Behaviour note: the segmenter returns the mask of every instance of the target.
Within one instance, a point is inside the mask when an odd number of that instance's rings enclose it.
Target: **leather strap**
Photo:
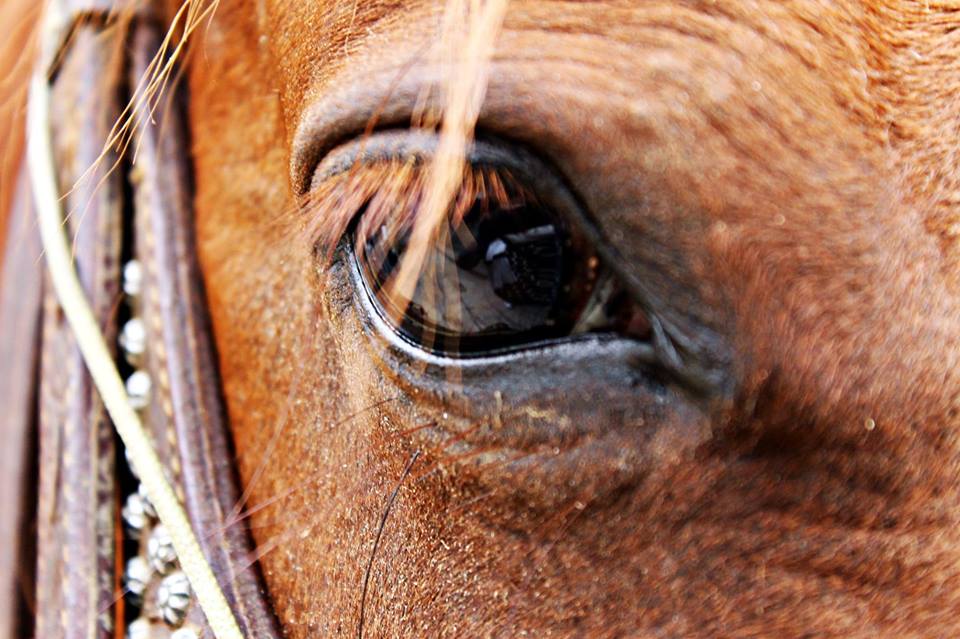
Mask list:
[[[36,514],[36,412],[41,298],[43,294],[43,274],[39,238],[34,221],[25,171],[21,171],[9,221],[7,240],[2,268],[3,281],[0,287],[0,381],[0,442],[0,502],[5,510],[0,520],[0,638],[33,636],[29,615],[33,607],[34,567],[28,558],[33,556],[33,524]]]
[[[153,372],[154,387],[148,420],[162,458],[174,477],[197,536],[246,637],[280,637],[255,564],[251,565],[252,544],[245,525],[226,520],[239,496],[227,428],[201,275],[194,243],[192,176],[181,92],[171,92],[156,111],[154,126],[147,107],[137,113],[139,148],[132,171],[137,253],[144,267],[142,312],[147,334],[147,369]],[[160,43],[162,34],[151,22],[141,21],[133,25],[131,74],[128,80],[135,87]]]
[[[40,488],[39,492],[36,635],[44,638],[105,639],[112,638],[121,607],[115,606],[116,486],[114,432],[84,364],[72,332],[59,311],[49,286],[44,297],[40,395]],[[64,200],[79,276],[109,344],[116,336],[115,308],[119,297],[121,226],[124,207],[121,176],[109,171],[116,159],[110,156],[97,165],[104,140],[119,112],[115,88],[121,68],[122,32],[81,24],[76,27],[53,85],[52,131],[61,190],[77,184]],[[97,167],[86,179],[79,179],[92,165]]]
[[[131,168],[111,153],[96,163],[124,100],[120,87],[136,87],[161,42],[162,28],[141,13],[120,27],[101,14],[99,1],[85,1],[80,15],[96,14],[97,20],[80,20],[73,29],[53,78],[52,134],[61,190],[75,186],[64,198],[79,276],[109,344],[115,342],[121,305],[121,259],[134,251],[145,269],[138,312],[145,326],[147,350],[141,366],[154,382],[144,417],[159,455],[187,511],[195,532],[245,636],[278,638],[280,634],[255,563],[251,564],[254,547],[244,524],[227,520],[239,495],[194,239],[190,159],[183,99],[171,86],[159,110],[135,112],[137,154]],[[3,288],[5,298],[30,286],[22,305],[3,298],[0,308],[0,355],[12,354],[0,362],[0,374],[17,375],[24,383],[2,386],[17,404],[4,430],[14,434],[3,454],[19,458],[19,466],[11,464],[14,490],[21,497],[31,454],[29,443],[31,428],[39,422],[39,477],[37,525],[35,637],[105,639],[125,633],[119,573],[126,559],[123,555],[116,436],[49,287],[41,286],[35,232],[30,243],[8,250],[5,278],[29,270],[24,264],[32,257],[34,283],[27,279]],[[0,581],[0,621],[11,618],[2,606],[11,607],[13,582]],[[210,634],[198,605],[190,605],[186,622],[206,636]],[[14,526],[0,527],[1,540],[21,545]],[[24,557],[0,555],[0,561],[19,566]],[[35,381],[40,386],[35,405],[30,398]],[[15,632],[0,625],[0,638]]]

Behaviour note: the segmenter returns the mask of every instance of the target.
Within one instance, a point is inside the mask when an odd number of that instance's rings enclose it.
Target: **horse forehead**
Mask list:
[[[661,148],[677,180],[704,174],[696,153],[687,153],[669,137],[671,127],[702,148],[711,140],[719,140],[713,166],[730,156],[725,135],[764,166],[783,166],[778,184],[753,182],[768,197],[802,189],[821,192],[869,191],[876,183],[884,186],[887,214],[906,205],[919,212],[920,227],[938,235],[946,253],[953,254],[960,221],[954,201],[960,199],[960,158],[953,151],[959,119],[953,96],[960,85],[960,64],[954,63],[960,49],[960,13],[922,3],[842,1],[826,5],[812,0],[699,2],[614,2],[572,3],[549,0],[515,0],[510,3],[497,55],[505,62],[490,81],[495,85],[502,70],[512,66],[517,83],[504,93],[518,94],[523,82],[545,92],[564,83],[575,87],[579,99],[555,103],[568,114],[576,108],[597,110],[598,119],[617,110],[634,118],[648,117],[663,131]],[[328,95],[373,84],[372,71],[393,69],[394,76],[429,58],[442,21],[444,0],[417,0],[409,3],[371,2],[302,3],[289,0],[262,0],[256,18],[260,45],[270,50],[285,122],[286,148],[291,149],[305,111]],[[806,157],[786,165],[781,140],[807,147]],[[715,198],[742,196],[745,210],[751,209],[755,194],[736,186],[729,196],[714,191]],[[557,69],[549,79],[534,76],[531,52],[543,68]],[[622,144],[605,149],[611,162],[621,155],[629,138],[621,135]],[[590,74],[565,73],[563,65],[594,69]],[[372,90],[367,93],[374,109],[383,96]],[[856,186],[838,184],[843,172]],[[848,205],[838,200],[833,207],[842,212]]]
[[[847,193],[850,197],[826,204],[841,218],[849,209],[849,200],[882,186],[879,215],[892,216],[909,209],[917,232],[935,235],[949,263],[943,272],[960,272],[957,242],[960,231],[960,155],[954,151],[960,122],[955,96],[960,86],[960,12],[931,3],[842,1],[825,5],[812,0],[700,2],[614,2],[572,3],[549,0],[513,0],[497,50],[507,67],[561,66],[565,58],[597,72],[575,78],[558,73],[535,90],[566,82],[587,96],[591,85],[604,82],[639,99],[617,103],[613,92],[597,91],[592,103],[560,102],[601,112],[632,107],[631,118],[654,109],[699,149],[735,118],[736,126],[723,131],[764,166],[782,166],[778,183],[747,180],[762,195],[794,203],[796,191]],[[260,55],[259,69],[269,69],[271,78],[257,80],[271,86],[280,98],[284,153],[289,153],[305,112],[318,100],[343,88],[372,85],[370,70],[393,64],[395,75],[412,61],[428,59],[442,21],[444,0],[415,0],[411,2],[299,2],[292,0],[262,0],[254,6],[223,3],[210,33],[224,33],[223,47],[210,47],[204,58],[215,58],[221,49],[225,66]],[[678,183],[706,174],[698,163],[705,153],[685,153],[663,126],[664,153]],[[707,206],[729,207],[730,199],[741,199],[745,210],[754,210],[755,193],[738,185],[718,183]],[[808,150],[803,161],[785,166],[782,140],[798,142]],[[621,152],[640,143],[620,135],[621,143],[604,149],[612,171]],[[676,108],[685,91],[666,92],[679,78],[693,88],[694,105]],[[633,81],[645,73],[661,85]],[[710,160],[716,167],[724,158],[719,153]],[[871,209],[868,197],[858,206]]]
[[[698,2],[617,2],[571,3],[552,0],[516,0],[509,5],[498,54],[508,62],[529,59],[531,51],[550,61],[566,55],[580,65],[593,65],[629,84],[637,75],[658,67],[669,75],[671,65],[684,65],[700,90],[694,99],[715,101],[747,111],[765,100],[782,114],[802,103],[807,113],[790,119],[788,136],[824,137],[816,125],[825,118],[815,111],[828,102],[842,110],[844,117],[826,123],[825,129],[865,138],[875,146],[894,148],[893,161],[901,164],[915,191],[959,191],[955,154],[943,152],[956,137],[958,114],[952,97],[960,86],[960,29],[960,12],[926,3],[842,1],[825,5],[814,0]],[[305,108],[340,82],[364,84],[366,71],[383,65],[386,53],[397,68],[430,58],[442,20],[444,0],[418,0],[401,4],[380,1],[306,3],[287,0],[262,0],[254,17],[260,45],[270,51],[290,144]],[[735,81],[753,73],[758,79],[745,87]]]
[[[778,58],[778,50],[802,65],[815,68],[825,77],[842,68],[833,81],[849,85],[848,92],[860,90],[864,97],[902,107],[905,102],[938,92],[924,80],[934,69],[951,72],[945,79],[960,76],[943,56],[956,48],[958,37],[951,36],[960,19],[950,8],[938,10],[917,3],[842,1],[825,6],[814,0],[771,1],[679,2],[602,1],[590,3],[572,3],[553,0],[514,0],[508,7],[505,31],[536,31],[591,36],[603,54],[602,41],[618,41],[651,54],[654,47],[672,49],[676,56],[701,58],[710,47],[747,56],[761,51]],[[296,105],[344,65],[363,67],[368,49],[379,46],[409,44],[408,54],[424,55],[423,43],[436,37],[445,3],[441,0],[417,0],[400,4],[385,1],[304,3],[287,0],[264,0],[258,5],[257,22],[262,35],[269,41],[283,76],[283,89],[289,102]],[[735,72],[752,64],[763,64],[764,60],[756,57],[717,71]],[[857,96],[838,96],[849,102]],[[397,57],[406,53],[401,49],[394,50]]]

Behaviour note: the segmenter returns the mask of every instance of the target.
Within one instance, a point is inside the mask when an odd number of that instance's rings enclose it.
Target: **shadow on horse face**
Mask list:
[[[254,8],[224,2],[189,68],[200,250],[240,469],[254,505],[276,499],[251,520],[277,615],[293,637],[354,633],[362,613],[368,636],[884,636],[953,634],[957,620],[957,421],[960,339],[956,258],[958,38],[960,19],[949,7],[886,3],[513,2],[497,44],[476,136],[516,151],[520,174],[534,161],[577,205],[603,258],[658,325],[684,366],[708,372],[706,385],[650,364],[637,340],[622,336],[554,341],[469,360],[438,356],[398,337],[372,306],[346,243],[330,259],[291,230],[334,149],[389,132],[402,138],[415,114],[442,106],[442,69],[426,51],[436,39],[442,3],[289,3],[269,0]]]

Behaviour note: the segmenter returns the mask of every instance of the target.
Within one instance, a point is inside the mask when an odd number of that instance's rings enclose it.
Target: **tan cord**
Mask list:
[[[31,79],[27,117],[27,155],[31,184],[46,261],[58,300],[73,331],[83,357],[106,408],[161,521],[170,533],[182,567],[189,580],[211,629],[217,639],[242,639],[241,632],[208,562],[203,555],[186,514],[165,477],[161,463],[127,397],[124,385],[77,276],[66,237],[64,220],[55,173],[50,133],[50,88],[47,78],[47,70],[69,24],[56,2],[49,2],[42,37],[41,62]]]
[[[448,0],[445,14],[441,55],[446,56],[448,83],[439,142],[427,174],[427,186],[398,274],[391,286],[391,296],[400,300],[412,299],[429,251],[441,229],[447,213],[463,181],[467,152],[486,92],[492,59],[507,10],[508,0],[487,0],[481,6],[474,0]],[[465,43],[456,28],[464,19],[468,28]]]

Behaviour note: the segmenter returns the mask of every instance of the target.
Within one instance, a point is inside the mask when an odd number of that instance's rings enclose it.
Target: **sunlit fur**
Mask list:
[[[37,52],[37,29],[42,2],[34,0],[7,0],[0,4],[0,24],[4,25],[4,36],[0,45],[0,123],[0,131],[5,132],[0,138],[0,247],[5,246],[6,222],[17,175],[22,162],[27,81]]]

